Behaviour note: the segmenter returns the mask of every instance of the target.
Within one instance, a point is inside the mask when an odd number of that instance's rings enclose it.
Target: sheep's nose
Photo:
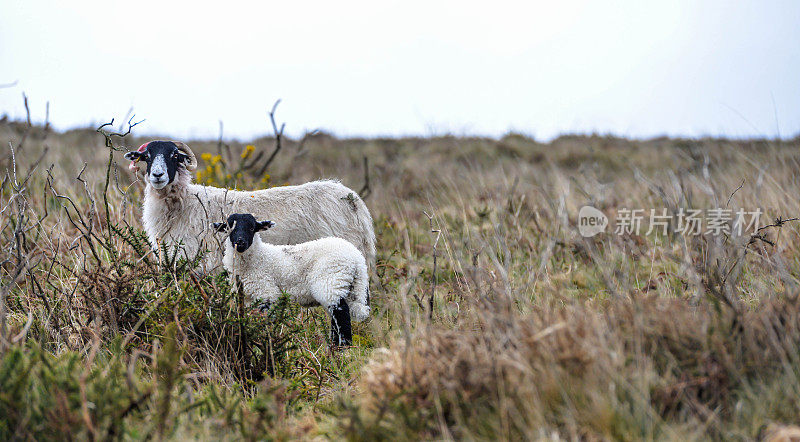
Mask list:
[[[153,172],[152,176],[153,175],[156,178],[160,178],[165,174],[162,172]]]

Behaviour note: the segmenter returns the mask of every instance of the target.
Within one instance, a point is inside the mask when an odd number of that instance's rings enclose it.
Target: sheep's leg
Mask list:
[[[337,347],[350,346],[352,343],[352,333],[349,307],[344,299],[342,298],[337,305],[331,308],[331,341],[333,345]]]
[[[319,275],[311,284],[310,295],[318,304],[325,307],[331,317],[331,344],[335,347],[348,346],[352,344],[352,337],[350,313],[350,306],[346,303],[351,284],[350,275],[336,267],[330,265],[326,262],[321,262],[312,270],[312,274]]]
[[[277,302],[280,299],[281,291],[271,278],[266,278],[259,281],[260,286],[258,290],[260,291],[261,295],[253,299],[253,302],[256,306],[253,311],[258,310],[261,314],[268,312]]]

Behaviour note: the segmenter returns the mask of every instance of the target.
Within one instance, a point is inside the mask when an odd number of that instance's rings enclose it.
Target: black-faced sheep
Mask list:
[[[281,225],[261,234],[263,239],[273,244],[294,244],[325,237],[333,236],[347,239],[365,256],[370,267],[375,262],[375,237],[370,213],[365,204],[354,191],[336,181],[328,180],[314,181],[302,185],[279,187],[256,191],[238,191],[201,185],[192,184],[192,172],[197,166],[196,156],[186,144],[174,141],[152,141],[141,146],[139,150],[126,153],[125,158],[132,161],[130,168],[135,171],[140,160],[148,164],[145,173],[146,185],[143,209],[143,224],[153,246],[165,245],[172,247],[182,244],[187,257],[194,257],[200,250],[211,249],[203,264],[204,270],[209,272],[220,265],[222,254],[209,229],[210,222],[236,212],[249,212],[262,219],[268,214],[282,221]]]
[[[251,214],[232,214],[226,221],[212,224],[214,230],[228,233],[225,243],[224,266],[231,276],[232,281],[239,281],[245,294],[252,299],[274,303],[282,293],[287,293],[292,301],[305,306],[323,306],[331,315],[331,342],[337,346],[348,346],[352,343],[351,314],[356,322],[367,319],[370,312],[367,266],[365,259],[359,250],[349,242],[341,238],[329,237],[294,245],[275,245],[263,242],[257,233],[272,228],[275,224],[271,221],[259,221]]]

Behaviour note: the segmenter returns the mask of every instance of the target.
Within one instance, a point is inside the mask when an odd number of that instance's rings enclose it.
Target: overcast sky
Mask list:
[[[177,137],[215,137],[222,119],[227,138],[246,138],[270,133],[266,112],[277,98],[283,99],[277,114],[292,135],[317,127],[341,136],[468,134],[500,136],[512,130],[547,140],[562,133],[608,133],[638,137],[661,135],[794,136],[800,132],[800,1],[630,1],[454,2],[418,1],[379,2],[319,1],[244,2],[218,1],[205,8],[198,2],[155,1],[119,2],[58,2],[3,0],[0,4],[0,84],[18,82],[12,87],[0,89],[0,113],[23,119],[22,91],[29,96],[33,119],[44,120],[45,102],[50,101],[50,119],[57,128],[84,126],[123,117],[132,106],[138,118],[147,118],[137,133],[155,133]]]

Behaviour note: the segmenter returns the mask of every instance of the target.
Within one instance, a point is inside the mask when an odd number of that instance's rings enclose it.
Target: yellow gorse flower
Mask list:
[[[196,182],[208,185],[215,184],[231,185],[232,179],[242,179],[242,173],[232,174],[228,173],[226,164],[222,160],[222,156],[218,154],[206,153],[201,153],[200,158],[205,162],[205,167],[196,172]],[[255,146],[249,145],[245,148],[244,152],[249,154],[255,150]]]
[[[241,154],[241,158],[244,159],[248,158],[255,150],[255,146],[251,145],[247,145],[244,149]]]

